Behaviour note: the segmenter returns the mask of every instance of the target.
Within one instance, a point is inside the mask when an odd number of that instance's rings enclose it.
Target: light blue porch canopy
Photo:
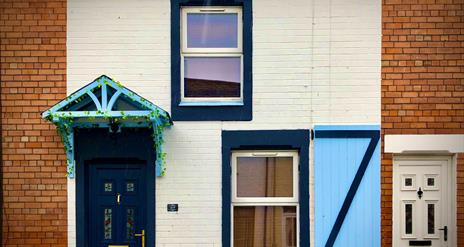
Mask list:
[[[152,128],[153,132],[152,137],[154,141],[154,152],[156,152],[156,176],[164,176],[165,170],[165,154],[162,149],[163,141],[163,131],[173,124],[171,119],[169,113],[108,77],[104,75],[102,75],[89,84],[78,90],[46,111],[42,113],[42,117],[50,121],[56,125],[59,133],[63,141],[67,158],[67,174],[69,178],[74,178],[75,174],[74,143],[74,128],[108,128],[110,132],[119,132],[121,127],[144,128]]]

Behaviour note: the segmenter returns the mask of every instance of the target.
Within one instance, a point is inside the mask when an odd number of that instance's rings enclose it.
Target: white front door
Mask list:
[[[451,159],[446,157],[395,157],[394,161],[393,180],[393,234],[395,247],[412,246],[433,246],[437,247],[448,246],[454,246],[454,237],[455,233],[453,208],[454,194],[453,190],[452,167]]]

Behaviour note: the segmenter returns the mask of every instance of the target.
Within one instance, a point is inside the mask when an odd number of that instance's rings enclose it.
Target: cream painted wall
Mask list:
[[[283,2],[278,0],[253,0],[253,121],[245,122],[178,122],[166,132],[167,176],[157,179],[156,209],[157,246],[221,246],[221,131],[237,129],[290,129],[311,128],[316,124],[380,124],[380,77],[381,1],[339,0],[292,0]],[[170,0],[165,0],[68,0],[67,63],[68,94],[73,92],[102,74],[110,76],[170,112]],[[173,215],[166,212],[166,203],[179,203],[179,212]],[[69,246],[75,246],[73,231],[75,223],[69,216]],[[69,199],[74,197],[74,187],[72,181],[69,185]],[[74,200],[68,200],[70,214],[75,211]]]

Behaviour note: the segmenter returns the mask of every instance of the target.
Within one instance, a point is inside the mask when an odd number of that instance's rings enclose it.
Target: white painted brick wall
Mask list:
[[[380,124],[380,77],[381,1],[341,0],[290,0],[285,2],[278,0],[253,0],[253,122],[176,122],[172,129],[166,132],[166,145],[168,170],[165,177],[157,180],[156,210],[157,246],[221,246],[221,131],[236,129],[284,129],[311,128],[315,124]],[[68,76],[68,93],[72,92],[104,73],[118,81],[170,112],[170,0],[69,0],[68,5]],[[179,203],[179,212],[173,215],[166,212],[166,203]],[[70,211],[75,206],[69,201]]]

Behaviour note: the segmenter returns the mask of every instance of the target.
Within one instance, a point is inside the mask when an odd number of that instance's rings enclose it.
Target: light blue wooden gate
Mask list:
[[[327,126],[315,126],[314,150],[315,208],[315,246],[372,247],[380,246],[380,199],[381,195],[380,184],[380,126]]]

